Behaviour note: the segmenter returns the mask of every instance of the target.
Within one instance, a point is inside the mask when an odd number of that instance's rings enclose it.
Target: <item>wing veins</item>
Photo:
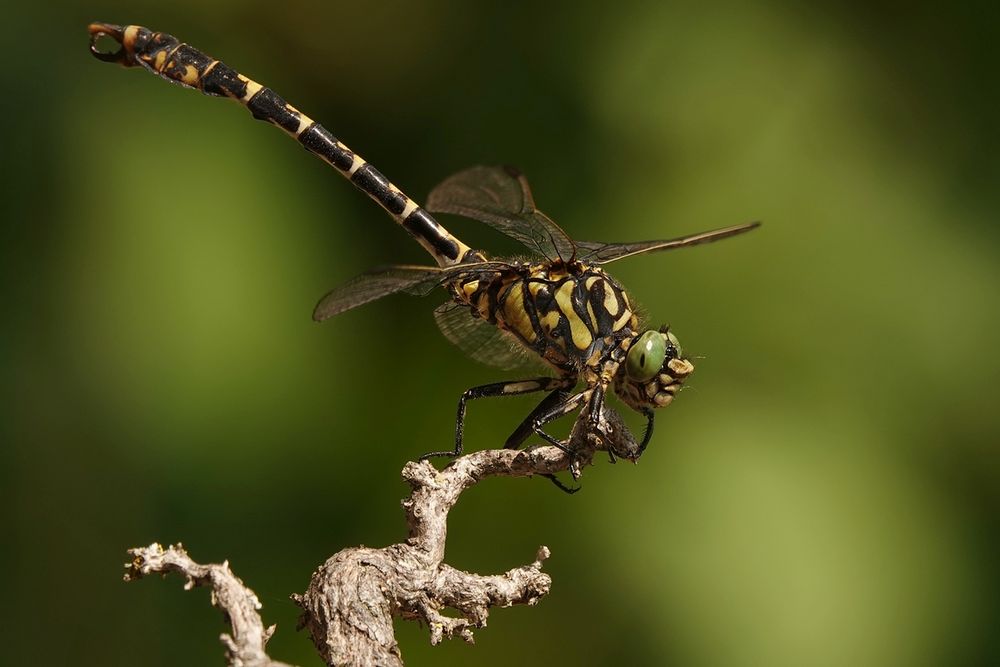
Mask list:
[[[619,259],[649,252],[657,252],[708,243],[744,233],[760,226],[761,222],[753,222],[702,232],[672,239],[645,241],[629,243],[605,243],[582,241],[576,243],[581,250],[588,251],[581,254],[580,261],[603,265]]]

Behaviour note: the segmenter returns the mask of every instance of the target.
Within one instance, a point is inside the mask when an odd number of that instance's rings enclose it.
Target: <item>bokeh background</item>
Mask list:
[[[91,59],[86,48],[88,21],[135,22],[175,34],[275,89],[361,153],[418,200],[446,175],[476,163],[516,163],[530,176],[539,205],[579,239],[655,239],[762,218],[761,231],[716,245],[623,261],[611,269],[657,323],[669,322],[699,364],[688,390],[659,417],[656,438],[638,466],[599,464],[585,472],[583,493],[565,497],[543,480],[491,480],[468,492],[451,516],[448,562],[458,567],[493,573],[530,561],[540,543],[552,548],[553,592],[536,607],[495,611],[473,648],[456,641],[432,649],[425,629],[398,623],[398,638],[409,664],[972,665],[1000,662],[998,537],[998,227],[997,23],[988,3],[878,8],[867,3],[739,3],[694,7],[641,2],[544,4],[522,9],[446,0],[416,3],[116,2],[57,5],[20,3],[5,10],[4,125],[0,452],[3,513],[3,654],[10,664],[221,665],[221,621],[204,591],[184,592],[178,579],[120,583],[126,547],[181,540],[203,562],[227,559],[264,602],[264,619],[278,624],[271,655],[304,665],[320,664],[287,596],[305,589],[312,569],[346,545],[386,545],[403,538],[401,465],[422,451],[449,447],[456,399],[465,387],[506,377],[462,358],[436,331],[430,312],[441,299],[388,298],[319,326],[308,315],[326,289],[378,263],[425,261],[421,248],[335,173],[238,107]],[[497,446],[533,403],[529,398],[471,405],[467,446]],[[517,248],[475,223],[445,220],[461,237],[502,254]]]

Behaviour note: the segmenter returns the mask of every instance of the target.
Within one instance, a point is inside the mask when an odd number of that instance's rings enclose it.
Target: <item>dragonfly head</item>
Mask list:
[[[678,388],[694,370],[693,364],[682,356],[682,349],[676,337],[664,326],[658,330],[652,329],[637,334],[631,339],[624,362],[620,365],[615,377],[614,390],[621,400],[634,409],[641,412],[650,408],[664,407],[671,403]]]

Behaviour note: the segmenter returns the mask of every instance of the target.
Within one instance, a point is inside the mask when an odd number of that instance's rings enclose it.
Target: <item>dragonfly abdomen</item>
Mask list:
[[[300,143],[304,148],[335,168],[382,207],[432,255],[440,266],[449,266],[461,262],[470,249],[437,222],[430,214],[401,191],[376,169],[320,125],[288,103],[274,91],[252,80],[219,61],[163,32],[153,32],[141,26],[120,27],[107,24],[91,24],[92,35],[105,34],[121,42],[122,50],[113,54],[94,53],[103,59],[116,61],[126,66],[140,65],[162,77],[212,96],[231,98],[246,106],[255,119],[266,121],[282,129]]]

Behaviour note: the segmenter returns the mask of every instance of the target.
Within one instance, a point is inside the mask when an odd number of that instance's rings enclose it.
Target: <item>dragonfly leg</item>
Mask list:
[[[570,495],[574,494],[580,490],[583,486],[569,487],[562,483],[555,474],[549,474],[542,475],[548,479],[561,491]]]
[[[590,389],[574,395],[560,403],[556,404],[546,411],[537,414],[531,424],[533,432],[566,453],[572,454],[571,450],[560,441],[548,434],[542,429],[544,425],[578,409],[593,396]]]
[[[464,426],[466,411],[466,405],[469,400],[491,397],[520,395],[535,392],[563,388],[569,380],[563,378],[544,377],[526,380],[492,383],[471,388],[464,392],[459,401],[456,418],[455,447],[453,451],[441,451],[424,453],[419,459],[424,459],[440,456],[457,457],[461,455],[463,450]]]
[[[542,429],[544,425],[576,410],[587,401],[592,399],[591,389],[577,394],[565,399],[565,392],[558,392],[561,396],[561,403],[552,399],[552,405],[546,410],[541,410],[542,404],[532,414],[534,417],[530,423],[532,431],[551,444],[564,452],[574,461],[576,455],[574,451]],[[557,488],[568,494],[576,493],[581,487],[568,487],[559,480],[554,473],[542,475],[550,480]],[[558,393],[554,392],[542,403],[546,404]],[[571,470],[571,474],[576,478],[576,473]]]
[[[653,433],[654,419],[654,414],[652,410],[648,408],[642,411],[642,412],[647,419],[647,425],[641,442],[638,449],[635,459],[637,459],[641,456],[651,439]]]
[[[588,403],[588,418],[591,429],[596,429],[599,425],[603,414],[604,406],[605,389],[603,385],[596,385]]]
[[[534,431],[534,422],[538,416],[547,412],[566,401],[570,396],[567,390],[569,382],[566,387],[558,388],[554,390],[534,408],[508,438],[504,448],[511,449],[519,448]]]

